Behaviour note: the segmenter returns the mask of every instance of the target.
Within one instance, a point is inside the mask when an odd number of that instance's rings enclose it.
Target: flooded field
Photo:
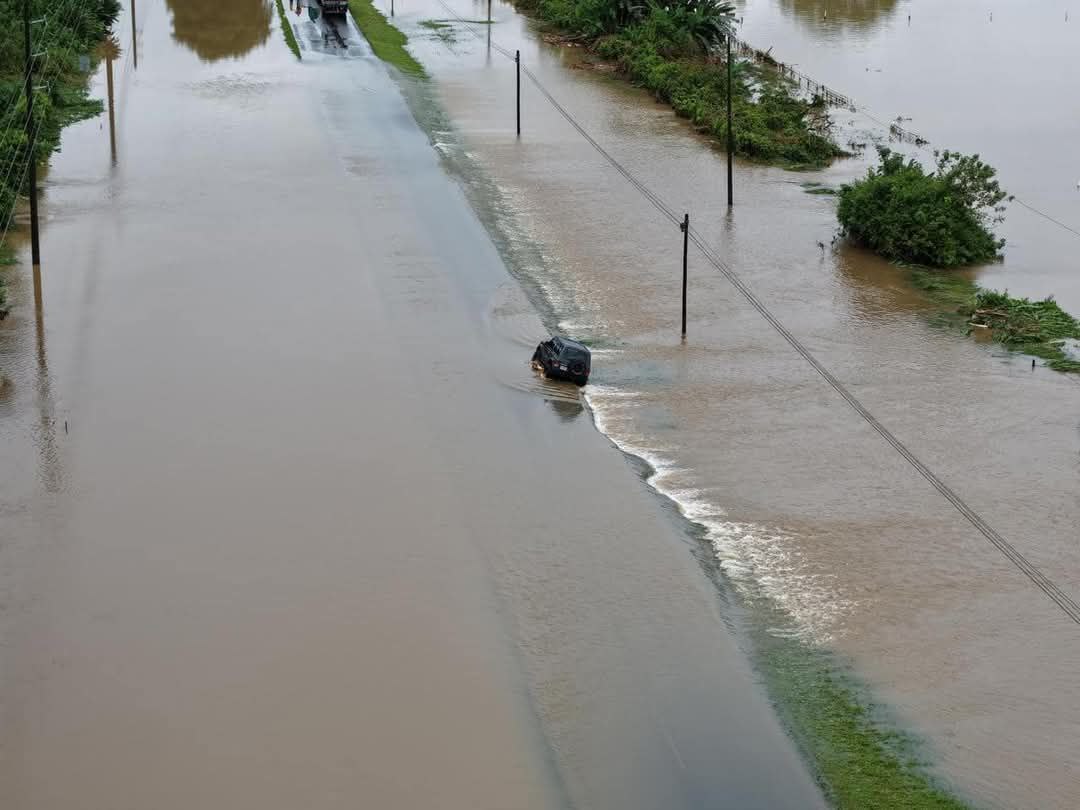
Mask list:
[[[844,0],[751,0],[740,4],[743,21],[740,36],[853,99],[878,120],[894,121],[931,142],[924,150],[912,150],[927,158],[932,148],[978,153],[998,170],[1002,185],[1021,201],[1010,206],[1001,233],[1008,241],[1003,263],[985,268],[978,277],[984,285],[1031,297],[1055,295],[1067,310],[1080,312],[1080,267],[1075,259],[1080,233],[1080,154],[1071,145],[1080,140],[1080,113],[1073,101],[1080,86],[1080,6],[1046,0],[997,7],[974,0],[940,3],[929,0],[848,2]],[[836,112],[837,122],[872,128],[874,121],[865,115]]]
[[[595,431],[577,389],[538,380],[526,362],[543,325],[480,222],[504,211],[471,187],[479,218],[416,122],[399,87],[351,27],[338,44],[304,3],[287,5],[305,59],[296,61],[267,2],[140,1],[138,70],[127,38],[117,71],[115,157],[103,118],[70,127],[44,184],[41,273],[21,262],[8,269],[13,313],[0,326],[0,784],[4,810],[255,808],[568,808],[821,808],[820,790],[779,723],[729,621],[732,604],[701,575],[674,510],[651,495],[637,468]],[[503,247],[521,232],[488,220]],[[414,83],[414,110],[437,109]],[[515,242],[514,256],[543,255],[527,240]]]
[[[1069,620],[835,394],[701,257],[691,254],[689,340],[679,342],[680,235],[526,81],[521,140],[514,138],[514,68],[498,49],[520,50],[523,62],[594,138],[697,228],[795,335],[908,447],[1068,594],[1080,595],[1080,388],[1074,380],[932,324],[931,309],[894,267],[841,243],[833,247],[834,201],[804,193],[801,182],[840,183],[865,171],[866,160],[843,161],[827,171],[797,174],[740,162],[736,172],[736,209],[725,210],[723,155],[644,94],[596,71],[579,69],[579,51],[547,46],[523,18],[497,3],[491,30],[459,21],[485,19],[486,3],[422,1],[397,3],[395,18],[434,77],[453,128],[437,137],[452,164],[457,150],[478,165],[521,231],[503,247],[548,309],[549,324],[600,347],[587,396],[597,424],[619,447],[649,462],[652,486],[701,527],[728,576],[749,598],[780,606],[787,620],[774,631],[839,653],[891,708],[893,720],[925,740],[925,754],[961,794],[984,806],[1070,808],[1079,804],[1080,634]],[[943,147],[978,151],[1001,171],[1003,184],[1032,206],[1068,223],[1080,221],[1074,142],[1080,119],[1065,99],[1075,94],[1077,24],[1043,2],[989,14],[971,4],[761,2],[746,3],[743,37],[891,117]],[[1080,311],[1075,235],[1013,205],[1002,233],[1009,239],[1004,263],[974,272],[980,283],[1030,295],[1057,294],[1064,305]],[[449,20],[449,29],[434,31],[424,20]]]

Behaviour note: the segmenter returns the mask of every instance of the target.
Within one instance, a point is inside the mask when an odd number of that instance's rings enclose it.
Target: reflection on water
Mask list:
[[[173,16],[173,38],[192,50],[204,61],[215,61],[226,58],[238,58],[269,39],[272,10],[269,0],[229,0],[223,3],[212,0],[165,0]]]
[[[842,288],[853,313],[863,317],[890,316],[900,313],[922,312],[927,310],[928,304],[926,297],[913,287],[904,271],[888,261],[844,241],[839,244],[828,260],[832,261],[839,277],[845,282]]]
[[[41,266],[33,265],[33,280],[35,319],[35,329],[37,364],[36,387],[39,415],[37,442],[39,453],[39,473],[40,479],[48,492],[53,493],[59,490],[61,481],[59,455],[56,440],[56,422],[51,380],[48,365],[44,321],[44,311],[41,272]]]
[[[779,5],[783,12],[793,16],[802,23],[816,29],[860,28],[872,26],[880,20],[888,19],[896,9],[898,0],[779,0]]]
[[[580,401],[572,401],[560,398],[548,398],[547,401],[558,415],[562,421],[571,422],[578,418],[583,413],[584,408]]]

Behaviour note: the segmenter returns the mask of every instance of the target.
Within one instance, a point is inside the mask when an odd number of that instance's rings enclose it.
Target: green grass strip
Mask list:
[[[385,16],[375,8],[370,0],[349,0],[350,10],[358,26],[368,41],[375,55],[382,60],[396,67],[405,74],[422,78],[427,76],[423,66],[406,50],[407,37],[399,30],[388,22]]]
[[[282,0],[276,0],[276,4],[280,19],[282,31],[287,44],[290,49],[298,60],[302,59],[301,51],[292,26],[287,17]]]
[[[755,661],[781,718],[805,754],[832,806],[841,810],[866,810],[870,808],[903,808],[907,810],[962,810],[969,807],[930,774],[918,740],[896,729],[891,720],[872,704],[867,691],[832,653],[789,636],[774,634],[774,627],[785,624],[782,615],[767,610],[754,612],[750,625]]]

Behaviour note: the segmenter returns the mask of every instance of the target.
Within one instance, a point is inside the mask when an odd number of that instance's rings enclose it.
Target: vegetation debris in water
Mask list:
[[[932,299],[950,310],[959,322],[971,330],[984,329],[998,342],[1013,350],[1044,359],[1048,367],[1063,372],[1080,373],[1080,361],[1067,352],[1067,342],[1080,340],[1080,321],[1062,309],[1052,297],[1039,301],[1012,297],[1007,293],[980,288],[974,282],[954,273],[916,268],[910,270],[912,282]]]
[[[427,77],[422,65],[406,50],[407,37],[399,30],[388,22],[385,16],[375,8],[370,0],[349,0],[349,7],[357,25],[368,41],[375,55],[385,62],[393,65],[405,74],[420,78]]]
[[[818,182],[805,182],[800,184],[805,193],[815,195],[827,195],[832,196],[839,193],[835,188],[830,187]]]

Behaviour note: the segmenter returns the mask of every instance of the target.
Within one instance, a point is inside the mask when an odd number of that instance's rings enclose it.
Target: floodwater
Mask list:
[[[691,221],[793,333],[907,446],[1064,591],[1080,598],[1080,385],[1023,358],[935,326],[927,304],[889,264],[833,240],[834,201],[802,192],[801,182],[837,184],[865,171],[866,159],[843,161],[827,171],[799,174],[739,163],[735,209],[725,210],[723,155],[645,94],[596,71],[581,69],[577,50],[547,45],[510,6],[495,4],[492,26],[455,24],[449,33],[418,25],[423,19],[485,18],[485,2],[402,0],[395,11],[415,53],[431,70],[452,123],[444,134],[449,162],[475,163],[488,185],[465,178],[474,195],[496,194],[491,217],[516,223],[503,248],[549,323],[600,348],[587,394],[597,424],[617,445],[652,465],[651,485],[701,527],[725,571],[752,606],[761,599],[786,611],[790,626],[776,629],[840,653],[888,706],[896,723],[921,738],[936,773],[981,807],[1076,808],[1080,800],[1080,631],[834,393],[698,254],[690,253],[689,340],[679,340],[681,235],[525,81],[522,138],[514,138],[514,65],[494,45],[514,51],[577,121],[619,161]],[[1080,13],[1065,27],[1063,11],[1038,2],[996,11],[992,24],[973,3],[808,3],[761,0],[747,4],[744,37],[858,100],[914,119],[904,124],[944,147],[983,152],[1011,191],[1055,218],[1078,224],[1076,62]],[[1075,236],[1013,206],[1003,233],[1010,240],[1005,263],[973,272],[982,282],[1026,294],[1050,294],[1080,312]]]
[[[0,330],[0,805],[11,810],[190,808],[594,808],[820,807],[823,803],[813,779],[776,720],[729,619],[738,608],[701,574],[675,511],[650,494],[638,469],[594,429],[576,389],[538,381],[526,362],[541,321],[385,68],[350,29],[345,48],[328,45],[316,22],[290,5],[306,60],[293,60],[269,5],[142,0],[137,71],[129,38],[118,69],[116,160],[102,118],[70,127],[44,185],[43,268],[7,268],[14,310]]]
[[[906,0],[864,0],[748,0],[742,4],[741,37],[809,75],[849,97],[876,118],[890,122],[902,117],[902,126],[931,142],[924,150],[909,150],[930,161],[935,148],[977,153],[998,170],[1002,186],[1041,215],[1017,203],[1010,205],[999,234],[1008,240],[1004,261],[979,273],[982,284],[1033,298],[1054,295],[1067,310],[1080,313],[1080,265],[1076,258],[1080,240],[1080,142],[1080,4],[1051,0],[998,4],[969,0]],[[836,112],[837,123],[865,129],[873,123],[865,115]]]

